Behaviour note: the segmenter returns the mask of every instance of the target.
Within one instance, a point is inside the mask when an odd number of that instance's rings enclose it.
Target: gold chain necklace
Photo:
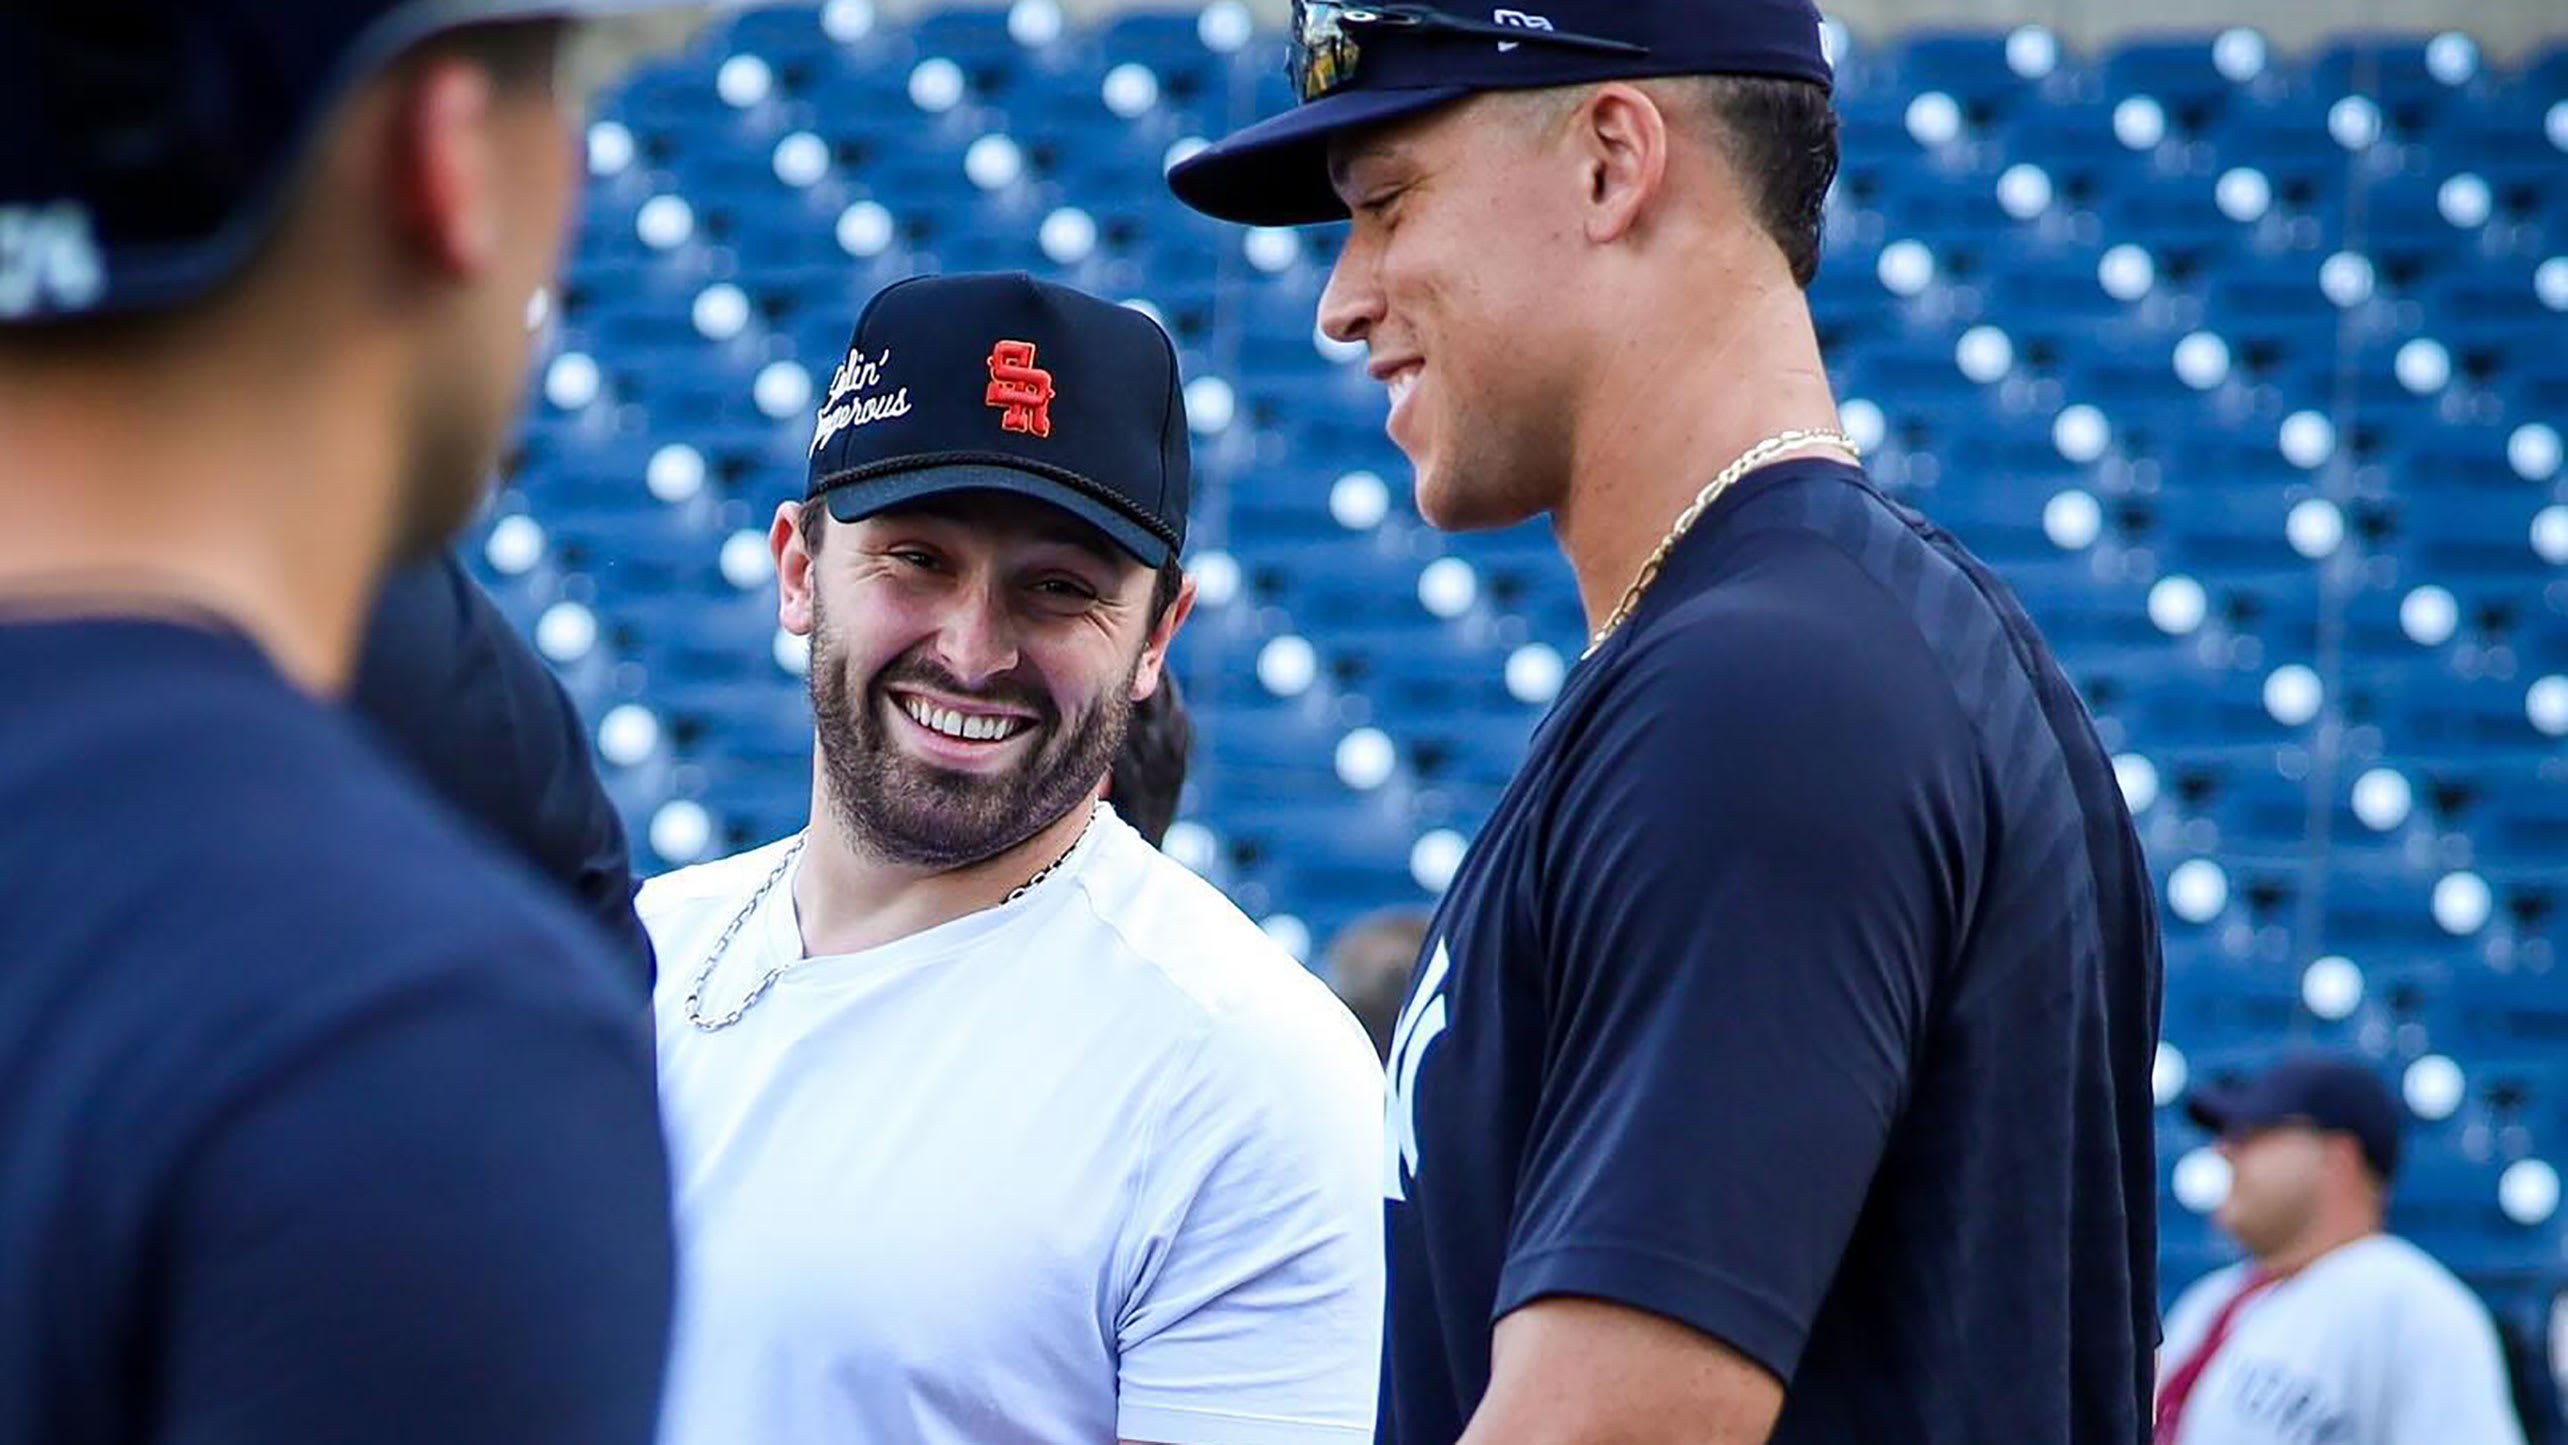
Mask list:
[[[1856,440],[1845,431],[1832,429],[1797,429],[1781,432],[1758,441],[1711,479],[1678,515],[1673,525],[1640,569],[1613,611],[1592,635],[1581,660],[1593,655],[1630,617],[1646,590],[1653,584],[1674,547],[1715,501],[1736,481],[1777,454],[1801,446],[1821,445],[1839,449],[1860,464],[1861,452]]]

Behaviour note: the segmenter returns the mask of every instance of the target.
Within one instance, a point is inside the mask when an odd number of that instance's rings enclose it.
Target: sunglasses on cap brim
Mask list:
[[[1356,77],[1368,42],[1396,35],[1486,38],[1511,47],[1519,44],[1641,57],[1649,53],[1649,47],[1621,40],[1557,31],[1538,25],[1514,25],[1474,20],[1417,4],[1372,5],[1340,3],[1336,0],[1295,0],[1288,74],[1298,102],[1308,103],[1345,88]]]

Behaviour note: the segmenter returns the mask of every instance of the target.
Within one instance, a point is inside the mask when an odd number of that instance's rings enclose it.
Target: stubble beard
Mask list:
[[[986,861],[1024,843],[1086,800],[1105,777],[1130,728],[1139,653],[1120,681],[1080,714],[1065,721],[1051,700],[1020,690],[980,694],[1026,707],[1039,715],[1040,738],[1018,765],[997,775],[969,774],[935,766],[907,753],[887,733],[888,686],[906,679],[966,698],[974,694],[916,657],[893,662],[859,688],[850,679],[815,592],[808,682],[821,770],[831,813],[851,844],[882,861],[922,870],[949,871]]]

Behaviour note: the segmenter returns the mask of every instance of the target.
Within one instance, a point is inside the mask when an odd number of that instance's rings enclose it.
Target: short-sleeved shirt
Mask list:
[[[2417,1246],[2394,1236],[2376,1235],[2338,1247],[2289,1277],[2263,1286],[2244,1302],[2186,1398],[2178,1445],[2522,1445],[2524,1436],[2512,1404],[2502,1350],[2488,1311],[2460,1280]],[[2251,1282],[2248,1265],[2215,1271],[2187,1289],[2169,1312],[2161,1365],[2172,1371],[2200,1350],[2214,1317]]]
[[[1378,1384],[1383,1268],[1379,1193],[1380,1073],[1368,1040],[1329,991],[1213,889],[1102,807],[1061,866],[1021,897],[859,953],[806,957],[792,898],[798,860],[783,842],[651,880],[639,903],[660,950],[661,1081],[674,1152],[684,1265],[665,1445],[838,1440],[900,1445],[1098,1445],[1118,1438],[1200,1445],[1355,1445],[1370,1439]],[[743,920],[704,987],[705,1011],[725,1013],[779,962],[789,967],[733,1027],[706,1033],[688,1021],[685,998],[735,920]]]
[[[1631,620],[1574,671],[1440,907],[1394,1041],[1385,1165],[1391,1252],[1383,1438],[1413,1445],[1456,1439],[1488,1385],[1494,1321],[1546,1295],[1597,1297],[1673,1318],[1717,1338],[1787,1383],[1775,1441],[1947,1443],[2134,1440],[2144,1431],[2156,1293],[2151,1089],[2161,976],[2150,889],[2129,817],[2086,713],[2012,596],[1954,541],[1838,463],[1802,459],[1753,472],[1682,540]]]
[[[151,620],[0,620],[0,1140],[0,1441],[544,1442],[637,1445],[651,1437],[666,1336],[673,1251],[648,1039],[630,990],[579,917],[423,798],[341,711],[296,692],[246,639],[224,629]]]

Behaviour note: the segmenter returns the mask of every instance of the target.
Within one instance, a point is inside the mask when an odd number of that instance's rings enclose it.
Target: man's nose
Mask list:
[[[1016,667],[1020,659],[1013,622],[995,585],[986,581],[956,589],[940,622],[934,642],[935,656],[961,685],[976,688]]]

